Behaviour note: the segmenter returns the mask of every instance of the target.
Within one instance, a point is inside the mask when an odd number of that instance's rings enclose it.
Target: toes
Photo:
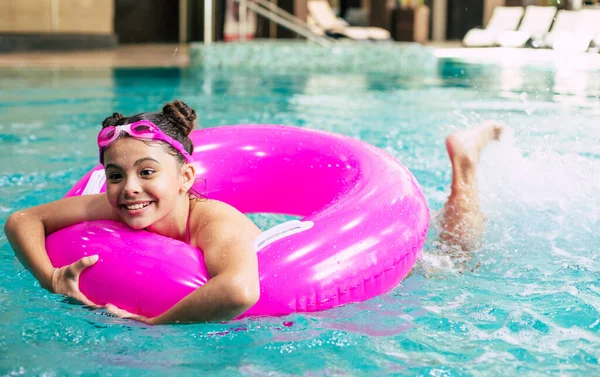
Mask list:
[[[493,128],[493,138],[498,141],[504,129],[504,125],[500,124],[496,124]]]

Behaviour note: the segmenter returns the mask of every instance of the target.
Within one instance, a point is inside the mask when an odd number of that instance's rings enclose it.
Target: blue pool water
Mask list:
[[[202,127],[241,123],[279,123],[332,131],[362,139],[388,151],[410,168],[421,184],[434,216],[443,207],[451,177],[444,142],[445,135],[491,117],[506,123],[513,129],[484,151],[479,170],[482,208],[488,219],[482,247],[474,251],[470,259],[457,264],[437,247],[437,228],[434,220],[424,253],[413,272],[396,290],[372,300],[316,314],[247,320],[233,323],[149,327],[90,311],[44,291],[16,261],[4,234],[0,234],[0,375],[107,375],[130,376],[194,375],[205,373],[216,376],[397,376],[422,376],[595,375],[600,369],[600,130],[600,73],[539,66],[507,67],[444,61],[434,75],[409,77],[387,74],[282,73],[172,69],[58,70],[0,70],[0,226],[12,211],[58,198],[97,161],[95,139],[99,123],[115,110],[127,114],[160,109],[161,104],[179,97],[197,109]],[[253,218],[265,229],[283,220],[280,216],[257,215]]]

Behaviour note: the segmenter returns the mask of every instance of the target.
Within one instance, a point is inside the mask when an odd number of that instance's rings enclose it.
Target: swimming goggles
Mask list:
[[[188,164],[194,160],[189,153],[185,150],[182,144],[164,133],[160,128],[151,122],[146,120],[141,120],[130,124],[115,126],[109,126],[102,129],[98,134],[97,141],[100,151],[100,161],[102,164],[102,154],[105,148],[106,148],[121,136],[123,132],[136,139],[140,139],[157,140],[165,142],[171,146],[181,154],[185,159]]]

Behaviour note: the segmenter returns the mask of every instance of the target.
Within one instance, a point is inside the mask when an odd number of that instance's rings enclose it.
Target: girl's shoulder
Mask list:
[[[241,216],[241,217],[245,217],[245,215],[227,203],[218,200],[208,199],[196,199],[191,201],[190,212],[191,210],[191,216],[199,220],[210,221],[228,220],[229,219],[234,220]]]
[[[214,233],[221,234],[229,233],[229,230],[235,229],[236,232],[248,234],[254,237],[261,233],[260,229],[244,214],[232,206],[221,201],[209,199],[196,199],[191,202],[189,225],[191,234],[199,234],[208,233],[213,238]]]

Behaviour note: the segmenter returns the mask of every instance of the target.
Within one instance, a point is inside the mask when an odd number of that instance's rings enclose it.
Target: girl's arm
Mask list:
[[[129,313],[110,305],[106,306],[108,311],[120,317],[129,318],[152,324],[157,324],[179,322],[198,322],[230,320],[240,315],[257,302],[260,292],[257,257],[253,242],[260,231],[247,217],[223,203],[219,203],[215,214],[211,215],[209,219],[203,219],[206,223],[194,236],[198,241],[193,243],[203,250],[206,265],[211,278],[207,283],[184,298],[162,315],[152,318],[147,318]],[[196,203],[200,205],[209,203]]]
[[[56,201],[13,213],[8,219],[5,225],[4,230],[11,245],[16,255],[24,266],[30,269],[33,274],[43,287],[51,292],[69,294],[68,292],[63,292],[65,280],[77,281],[80,272],[85,268],[95,263],[95,257],[87,257],[62,270],[60,275],[58,270],[53,267],[48,257],[45,246],[45,237],[54,232],[71,225],[85,221],[108,219],[117,220],[117,216],[113,211],[107,199],[105,194],[97,194],[61,199]],[[80,300],[87,304],[86,300]]]

